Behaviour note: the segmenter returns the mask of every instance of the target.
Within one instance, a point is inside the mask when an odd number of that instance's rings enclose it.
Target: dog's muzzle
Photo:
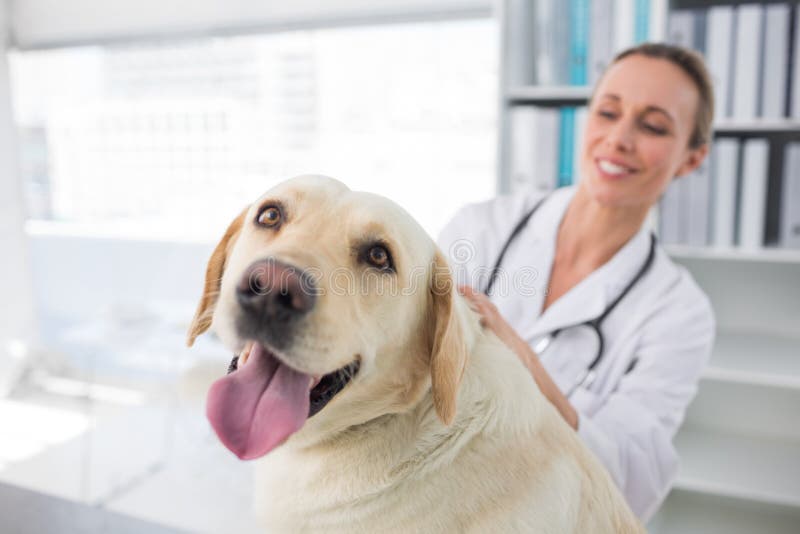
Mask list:
[[[240,310],[236,324],[241,337],[263,341],[278,349],[283,349],[289,344],[296,324],[313,309],[316,301],[317,289],[313,280],[308,273],[296,267],[271,258],[266,258],[255,262],[245,271],[236,289],[236,296]]]

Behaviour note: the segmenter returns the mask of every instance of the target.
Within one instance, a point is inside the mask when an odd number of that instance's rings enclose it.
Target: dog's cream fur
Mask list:
[[[189,334],[189,342],[211,326],[231,349],[246,352],[249,340],[239,338],[233,323],[238,312],[233,287],[254,260],[270,257],[319,273],[320,298],[289,350],[276,355],[288,365],[309,374],[322,376],[359,358],[362,365],[354,380],[298,432],[257,463],[256,508],[267,532],[324,532],[328,533],[427,532],[625,533],[644,532],[606,472],[540,392],[529,372],[504,344],[485,330],[457,292],[445,260],[426,233],[401,209],[381,197],[351,191],[333,179],[312,176],[293,179],[268,192],[234,221],[209,261],[204,293]],[[396,274],[378,273],[358,260],[352,250],[366,238],[387,243],[397,268]],[[260,228],[254,222],[261,208],[276,200],[285,208],[285,219],[278,230]]]

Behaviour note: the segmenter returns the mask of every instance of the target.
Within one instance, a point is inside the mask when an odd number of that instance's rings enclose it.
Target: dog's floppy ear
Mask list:
[[[188,332],[187,341],[187,346],[191,347],[196,338],[209,328],[212,322],[214,309],[219,293],[221,281],[229,251],[242,227],[248,208],[245,208],[230,224],[221,240],[215,248],[208,262],[207,266],[203,293]]]
[[[455,303],[456,290],[453,277],[447,262],[441,253],[437,250],[434,261],[430,287],[432,323],[433,327],[431,357],[430,363],[433,400],[437,414],[443,423],[447,425],[451,424],[455,416],[458,390],[467,361],[467,348],[462,327]]]

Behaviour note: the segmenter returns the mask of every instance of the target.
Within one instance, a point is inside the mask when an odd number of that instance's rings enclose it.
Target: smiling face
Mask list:
[[[692,149],[688,142],[693,132],[699,97],[697,89],[690,77],[679,67],[667,60],[636,54],[624,58],[612,65],[605,74],[596,89],[590,105],[582,147],[581,168],[581,188],[602,205],[614,207],[648,207],[656,202],[674,177],[688,174],[701,163],[707,152],[707,145]]]
[[[383,414],[401,411],[418,401],[430,383],[435,397],[446,398],[436,408],[443,421],[453,417],[450,408],[458,381],[447,375],[448,388],[437,388],[437,374],[460,374],[464,349],[458,350],[459,333],[451,327],[453,294],[450,274],[433,242],[416,222],[394,203],[375,195],[351,191],[339,182],[325,177],[307,176],[286,181],[257,200],[234,221],[209,262],[205,291],[190,331],[189,344],[211,324],[223,342],[235,353],[252,346],[244,365],[212,386],[207,405],[208,416],[221,441],[240,457],[248,460],[265,454],[305,426],[305,434],[322,433],[360,423]],[[444,344],[448,350],[443,359],[438,356]]]

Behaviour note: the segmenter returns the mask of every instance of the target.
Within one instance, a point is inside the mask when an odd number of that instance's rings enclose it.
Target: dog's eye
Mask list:
[[[269,227],[274,227],[280,224],[282,217],[280,209],[275,206],[267,206],[262,209],[257,218],[257,223],[262,226]]]
[[[372,265],[378,268],[383,269],[391,267],[391,260],[388,252],[385,247],[379,245],[375,245],[370,247],[367,254],[367,261]]]

